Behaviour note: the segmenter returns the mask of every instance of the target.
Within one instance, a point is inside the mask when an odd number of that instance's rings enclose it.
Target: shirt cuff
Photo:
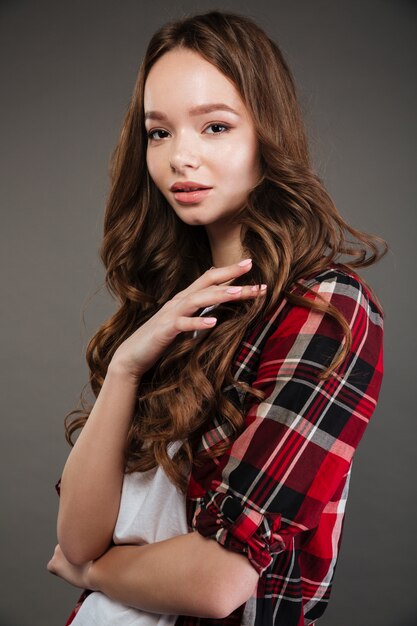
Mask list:
[[[237,497],[211,488],[205,495],[196,511],[191,527],[203,536],[215,539],[222,546],[233,551],[245,554],[260,576],[269,567],[273,560],[273,556],[287,549],[284,539],[279,533],[281,526],[281,513],[261,512],[243,502]]]

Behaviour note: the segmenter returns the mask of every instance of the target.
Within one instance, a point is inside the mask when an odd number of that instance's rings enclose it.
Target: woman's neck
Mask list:
[[[242,260],[243,250],[241,243],[241,224],[223,224],[209,224],[206,228],[211,250],[213,263],[214,267],[222,267],[236,263]]]

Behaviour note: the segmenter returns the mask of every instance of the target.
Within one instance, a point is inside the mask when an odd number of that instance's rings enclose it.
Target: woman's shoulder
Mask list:
[[[300,278],[296,282],[288,291],[298,295],[306,295],[310,293],[326,296],[326,300],[337,306],[338,301],[342,302],[342,299],[348,299],[345,301],[353,301],[367,308],[370,315],[383,318],[384,314],[381,306],[372,290],[363,278],[352,269],[340,264],[333,263],[315,272],[307,274]]]

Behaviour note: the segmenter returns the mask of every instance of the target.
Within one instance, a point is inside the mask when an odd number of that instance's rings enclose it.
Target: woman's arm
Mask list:
[[[208,460],[203,469],[193,467],[192,483],[197,497],[204,485],[204,492],[190,526],[205,537],[214,539],[227,549],[243,552],[261,575],[280,556],[289,562],[298,546],[303,545],[314,554],[315,571],[304,565],[317,583],[308,593],[318,590],[317,571],[327,571],[330,558],[338,557],[334,537],[340,537],[340,524],[343,520],[343,510],[332,510],[330,502],[341,498],[340,489],[345,486],[355,452],[376,406],[383,373],[383,317],[357,278],[340,271],[330,270],[310,285],[309,299],[315,300],[319,295],[339,310],[351,328],[352,342],[347,357],[326,381],[318,378],[342,347],[343,337],[339,324],[326,313],[287,303],[280,309],[282,313],[274,317],[246,343],[239,366],[241,370],[257,367],[256,379],[250,384],[266,394],[262,401],[251,399],[247,404],[244,429],[221,458]],[[207,444],[215,438],[211,432]],[[316,536],[321,523],[322,534]],[[295,561],[293,573],[298,566]]]
[[[90,415],[71,452],[65,465],[61,479],[58,521],[58,541],[65,556],[72,564],[80,564],[99,557],[110,545],[113,531],[118,514],[123,476],[123,450],[134,407],[139,380],[126,376],[126,372],[115,365],[109,367],[105,380]]]
[[[251,263],[247,260],[240,263],[221,268],[212,268],[171,299],[118,347],[109,366],[105,380],[89,417],[66,463],[61,480],[60,503],[58,518],[58,540],[65,557],[75,565],[97,558],[109,547],[119,508],[123,476],[124,447],[135,404],[135,399],[142,374],[150,369],[179,333],[200,330],[215,323],[208,318],[195,317],[196,311],[203,307],[224,302],[261,296],[265,291],[256,286],[247,285],[236,291],[237,287],[230,288],[227,283],[231,280],[242,275],[250,269]]]
[[[258,580],[258,574],[245,556],[223,548],[215,541],[202,537],[197,531],[144,546],[126,545],[113,547],[97,560],[83,567],[74,566],[65,561],[58,548],[48,566],[49,570],[74,585],[102,592],[111,598],[126,605],[147,611],[166,614],[177,614],[219,619],[227,616],[244,603],[254,593]]]

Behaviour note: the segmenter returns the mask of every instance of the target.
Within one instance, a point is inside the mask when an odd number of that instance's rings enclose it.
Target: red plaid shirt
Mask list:
[[[244,411],[246,426],[223,456],[206,462],[200,469],[193,465],[186,499],[189,530],[212,538],[227,549],[245,554],[260,575],[257,587],[252,597],[224,620],[179,616],[175,626],[313,626],[326,608],[331,591],[340,545],[353,456],[377,403],[383,372],[383,315],[357,276],[336,266],[300,281],[312,290],[306,297],[313,299],[319,294],[340,311],[348,321],[352,334],[352,345],[347,358],[327,381],[319,381],[318,377],[342,346],[341,327],[331,316],[283,301],[275,311],[246,336],[236,354],[234,378],[246,382],[267,393],[263,402],[230,386],[223,391]],[[229,434],[228,424],[217,414],[202,439],[199,451],[210,448]]]

